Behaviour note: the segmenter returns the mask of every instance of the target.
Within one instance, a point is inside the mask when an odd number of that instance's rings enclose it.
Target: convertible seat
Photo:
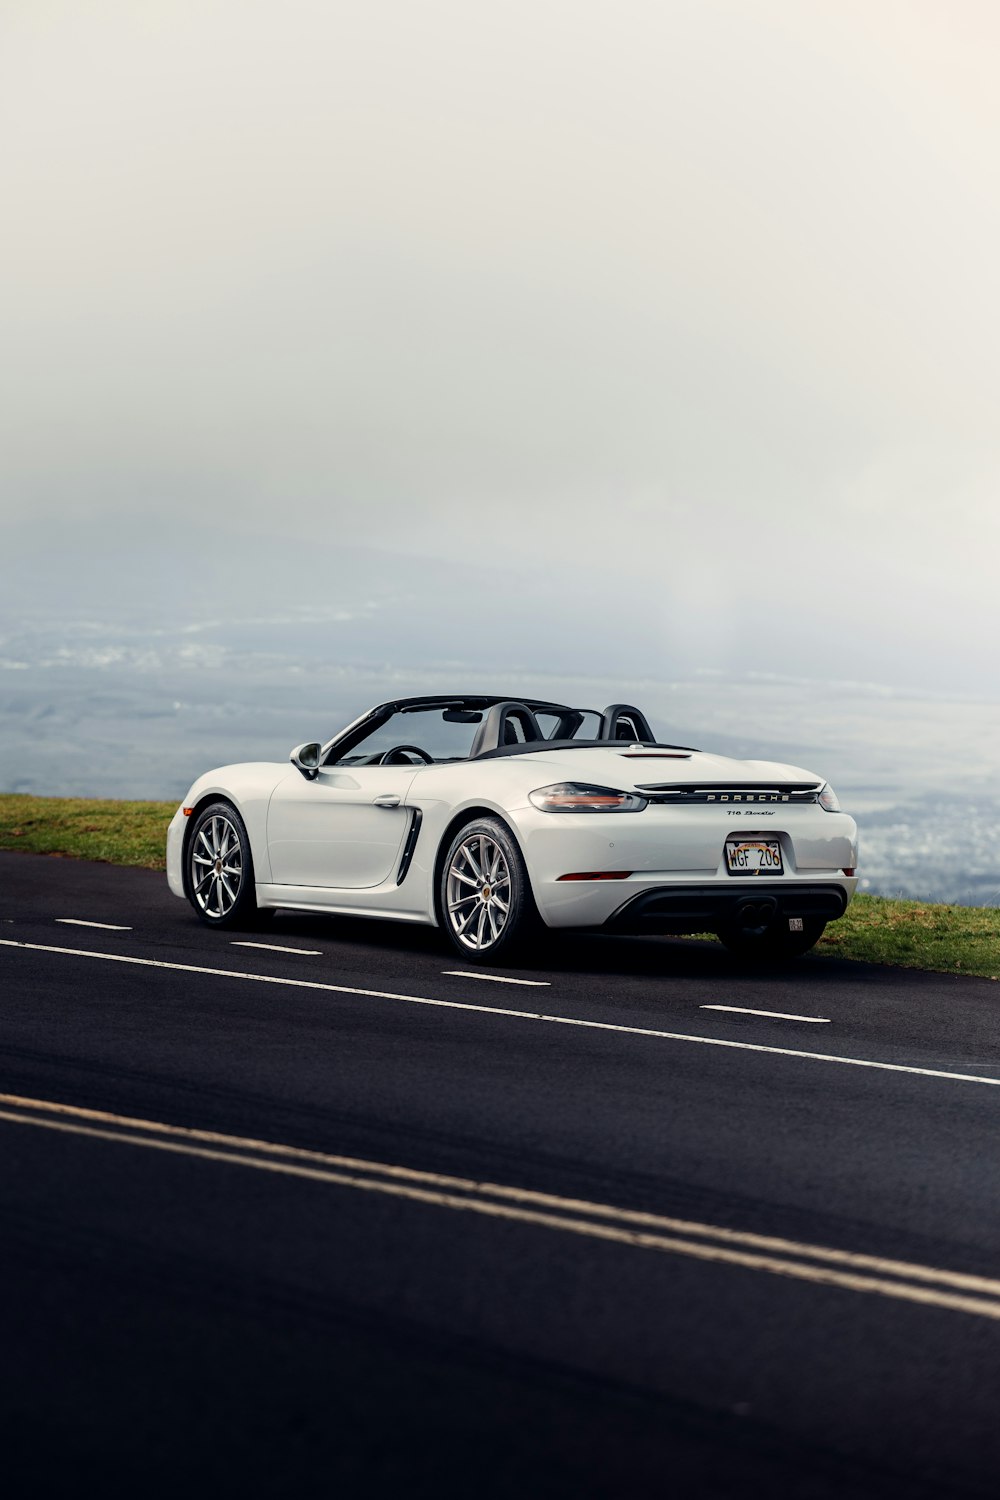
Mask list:
[[[532,710],[522,703],[515,701],[506,701],[494,705],[487,711],[478,729],[469,754],[469,760],[507,745],[544,741],[544,736]]]

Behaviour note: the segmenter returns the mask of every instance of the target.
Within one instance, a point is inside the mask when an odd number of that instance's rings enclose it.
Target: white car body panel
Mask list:
[[[413,766],[323,767],[314,781],[306,781],[296,769],[288,768],[271,794],[266,821],[268,855],[272,884],[352,890],[375,888],[395,875],[403,843],[413,817],[404,800],[417,771]],[[378,805],[379,797],[387,804],[395,797],[396,806]]]
[[[549,927],[601,926],[637,895],[652,891],[760,889],[760,877],[729,875],[724,853],[727,836],[765,837],[779,841],[785,869],[768,887],[837,886],[849,902],[857,885],[857,828],[848,814],[827,811],[816,802],[745,805],[739,799],[682,806],[651,802],[640,812],[549,813],[535,808],[528,794],[558,782],[581,782],[628,791],[660,784],[692,786],[786,782],[822,787],[824,778],[799,767],[772,762],[736,760],[708,753],[613,744],[544,749],[427,765],[347,765],[323,767],[312,781],[287,764],[262,763],[226,766],[196,780],[168,831],[167,862],[170,889],[185,896],[182,868],[186,808],[198,808],[217,797],[231,802],[244,820],[251,845],[258,904],[343,914],[366,914],[437,925],[437,862],[447,839],[463,819],[490,812],[506,822],[522,851],[539,914]],[[624,879],[562,880],[573,872],[628,872]],[[401,861],[409,844],[413,853],[401,881]]]
[[[266,823],[267,808],[274,787],[288,770],[287,765],[279,763],[242,763],[223,767],[200,776],[192,785],[168,828],[167,843],[167,875],[170,889],[177,896],[186,897],[182,872],[183,839],[187,820],[182,810],[203,805],[217,798],[231,802],[238,810],[247,828],[253,854],[255,874],[258,882],[270,880],[270,866],[267,856]]]

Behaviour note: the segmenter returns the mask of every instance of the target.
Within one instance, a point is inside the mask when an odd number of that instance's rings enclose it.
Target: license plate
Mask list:
[[[725,848],[728,873],[739,876],[777,874],[783,873],[782,855],[779,841],[771,839],[735,839],[727,841]]]

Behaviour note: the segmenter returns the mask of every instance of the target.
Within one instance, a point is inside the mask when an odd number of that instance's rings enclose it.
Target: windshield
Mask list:
[[[476,733],[483,716],[480,711],[461,716],[469,722],[450,722],[444,718],[446,711],[439,706],[426,709],[396,713],[334,763],[340,765],[376,765],[388,751],[400,746],[411,746],[423,751],[434,763],[467,759]]]

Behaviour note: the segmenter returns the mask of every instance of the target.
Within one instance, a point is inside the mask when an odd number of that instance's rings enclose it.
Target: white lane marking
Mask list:
[[[0,1095],[0,1120],[81,1137],[134,1146],[400,1198],[414,1202],[544,1227],[641,1249],[654,1250],[800,1280],[1000,1320],[1000,1280],[687,1221],[600,1204],[308,1150],[14,1096]],[[649,1227],[699,1236],[695,1241],[672,1233],[649,1232]],[[44,1118],[54,1114],[75,1119]]]
[[[231,945],[259,949],[276,952],[309,956],[321,956],[321,950],[304,950],[296,948],[272,944],[249,941],[233,940]]]
[[[708,1037],[571,1017],[361,988],[280,976],[273,976],[226,970],[89,950],[78,950],[0,938],[0,946],[142,966],[288,987],[390,1000],[411,1004],[605,1032],[800,1059],[903,1074],[1000,1087],[1000,1078],[808,1051],[714,1037]]]
[[[532,987],[551,987],[550,982],[540,981],[503,976],[475,971],[441,971],[445,976],[459,977]]]
[[[815,1024],[830,1024],[829,1019],[786,1013],[781,1013],[743,1007],[720,1004],[705,1004],[698,1007],[703,1009],[780,1019]]]
[[[78,925],[83,927],[119,931],[129,931],[134,930],[129,926],[70,918],[55,918],[55,922],[67,925]]]

